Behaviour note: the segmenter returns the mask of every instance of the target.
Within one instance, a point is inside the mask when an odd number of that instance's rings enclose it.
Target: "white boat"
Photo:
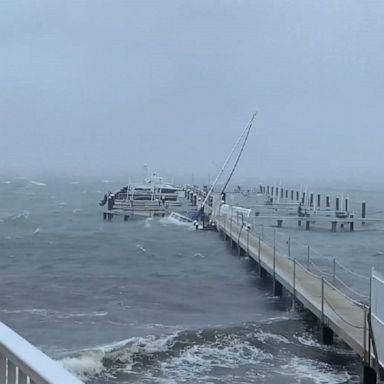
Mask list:
[[[107,205],[107,214],[123,214],[127,216],[133,215],[138,216],[165,216],[167,210],[169,206],[177,206],[182,204],[178,200],[179,196],[184,194],[181,188],[170,183],[164,182],[162,178],[153,174],[152,176],[145,179],[143,183],[137,184],[130,184],[120,189],[118,192],[105,194],[103,199],[98,203],[102,206]]]
[[[137,184],[130,184],[124,187],[116,193],[116,200],[126,200],[135,201],[139,200],[154,201],[159,201],[163,202],[168,201],[177,201],[181,193],[182,189],[179,187],[167,182],[164,182],[162,177],[154,175],[145,179],[143,183]]]

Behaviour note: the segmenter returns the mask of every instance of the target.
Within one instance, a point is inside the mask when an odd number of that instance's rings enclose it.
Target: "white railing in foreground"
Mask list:
[[[0,322],[0,384],[84,384],[78,379],[67,371],[56,362],[46,355],[4,324]]]
[[[377,358],[380,364],[380,365],[384,367],[384,345],[383,341],[384,335],[384,306],[383,302],[384,288],[384,276],[383,276],[372,268],[371,277],[371,320],[373,335],[375,341],[377,353]]]

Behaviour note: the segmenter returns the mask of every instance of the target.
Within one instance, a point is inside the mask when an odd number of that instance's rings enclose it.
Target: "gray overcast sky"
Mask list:
[[[238,176],[248,175],[270,179],[296,177],[343,178],[359,180],[381,178],[384,172],[384,129],[383,121],[384,81],[384,1],[338,0],[307,1],[301,0],[197,0],[191,1],[75,0],[0,0],[0,173],[35,174],[49,173],[81,175],[128,175],[141,172],[144,162],[162,174],[214,176],[255,109],[258,113],[254,127],[238,169]]]

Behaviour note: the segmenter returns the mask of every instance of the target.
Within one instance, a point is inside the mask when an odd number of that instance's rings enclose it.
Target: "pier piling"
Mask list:
[[[366,203],[364,200],[362,203],[362,211],[361,216],[363,219],[366,218]],[[362,221],[362,225],[366,224],[364,223],[366,222]]]

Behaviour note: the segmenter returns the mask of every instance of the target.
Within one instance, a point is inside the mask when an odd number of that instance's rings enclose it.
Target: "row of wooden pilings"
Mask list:
[[[304,191],[299,191],[292,189],[288,189],[281,187],[267,186],[259,185],[259,192],[270,196],[273,198],[275,197],[280,198],[284,198],[293,202],[297,202],[305,205],[308,201],[308,205],[312,208],[316,208],[320,209],[322,205],[322,198],[321,194],[316,194],[312,192],[308,194]],[[335,211],[339,211],[344,210],[345,212],[349,212],[350,206],[348,197],[345,198],[343,203],[338,195],[335,199]],[[361,217],[366,219],[366,203],[364,200],[361,204]],[[325,198],[325,208],[331,208],[331,200],[328,194]]]
[[[260,278],[270,278],[272,281],[272,285],[273,295],[277,297],[283,296],[283,285],[275,278],[275,263],[276,247],[274,243],[273,248],[273,262],[272,273],[268,272],[262,265],[260,258],[261,258],[261,236],[258,237],[257,257],[250,257],[257,264]],[[320,342],[327,345],[333,344],[334,340],[334,333],[325,320],[324,309],[324,279],[322,276],[321,281],[321,318],[319,318]],[[361,384],[378,384],[376,370],[372,367],[373,365],[370,356],[366,353],[362,361],[361,380]],[[247,245],[245,250],[240,244],[240,233],[237,240],[227,234],[225,228],[223,229],[218,228],[222,235],[224,240],[229,241],[231,249],[236,249],[239,256],[251,256],[248,247],[249,239],[249,235],[251,228],[250,226],[244,226],[244,230],[247,231]],[[292,302],[295,309],[300,311],[304,309],[304,305],[298,300],[295,294],[296,290],[295,285],[296,280],[293,276]],[[293,265],[293,274],[295,277],[296,262],[294,258]],[[371,343],[367,339],[364,343]],[[364,334],[366,334],[368,330],[364,330]],[[228,230],[232,233],[232,229]],[[232,224],[232,219],[229,223]]]

